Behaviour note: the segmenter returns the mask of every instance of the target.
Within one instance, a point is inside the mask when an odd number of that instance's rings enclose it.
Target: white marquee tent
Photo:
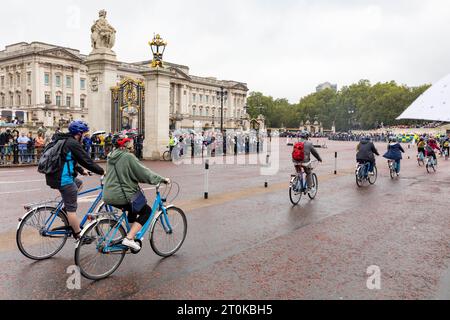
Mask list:
[[[450,122],[450,75],[448,75],[436,83],[420,96],[411,106],[407,108],[401,116],[396,119],[398,120],[407,119],[435,121]]]

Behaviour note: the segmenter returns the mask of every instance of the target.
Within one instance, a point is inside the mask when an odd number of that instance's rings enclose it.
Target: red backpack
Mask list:
[[[305,157],[304,150],[304,144],[303,142],[299,142],[294,145],[292,156],[292,157],[294,161],[300,162],[304,161]]]

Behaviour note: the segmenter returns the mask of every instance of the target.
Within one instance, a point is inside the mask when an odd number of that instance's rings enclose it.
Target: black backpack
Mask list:
[[[58,172],[62,168],[63,162],[62,152],[65,145],[68,139],[60,139],[62,140],[53,141],[45,148],[43,153],[39,161],[38,166],[38,172],[44,174],[52,174]]]

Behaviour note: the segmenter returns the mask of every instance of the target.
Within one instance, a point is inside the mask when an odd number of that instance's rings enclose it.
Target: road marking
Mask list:
[[[15,191],[11,192],[0,192],[0,195],[4,195],[13,194],[19,193],[32,192],[39,191],[42,189],[32,189],[30,190]]]
[[[13,184],[24,183],[39,182],[43,182],[46,180],[41,179],[39,180],[35,180],[19,181],[0,181],[0,184]]]
[[[21,173],[26,171],[24,170],[18,170],[16,171],[0,171],[0,175],[2,173]]]

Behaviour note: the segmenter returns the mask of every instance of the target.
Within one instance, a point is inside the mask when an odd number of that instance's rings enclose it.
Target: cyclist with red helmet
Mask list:
[[[82,181],[76,178],[78,174],[86,176],[89,170],[99,175],[104,175],[104,169],[95,163],[84,150],[81,143],[83,137],[89,130],[88,125],[82,121],[74,121],[69,126],[69,133],[56,133],[54,137],[53,146],[56,146],[61,140],[62,147],[60,156],[61,158],[61,166],[55,170],[53,174],[46,174],[46,181],[48,186],[59,191],[62,197],[64,204],[64,208],[67,214],[68,219],[74,238],[78,239],[81,231],[80,226],[81,221],[76,214],[78,206],[77,200],[78,196],[78,192],[82,185]]]
[[[161,183],[170,183],[169,179],[160,176],[144,166],[131,151],[133,139],[124,136],[116,135],[113,140],[113,144],[116,149],[108,155],[108,172],[104,181],[104,191],[103,198],[106,204],[127,211],[128,215],[128,220],[131,224],[131,229],[127,236],[122,242],[122,244],[135,250],[141,250],[140,246],[135,240],[136,235],[142,228],[151,216],[152,209],[149,205],[142,203],[138,209],[130,203],[138,196],[143,196],[140,192],[139,183],[154,185]]]

